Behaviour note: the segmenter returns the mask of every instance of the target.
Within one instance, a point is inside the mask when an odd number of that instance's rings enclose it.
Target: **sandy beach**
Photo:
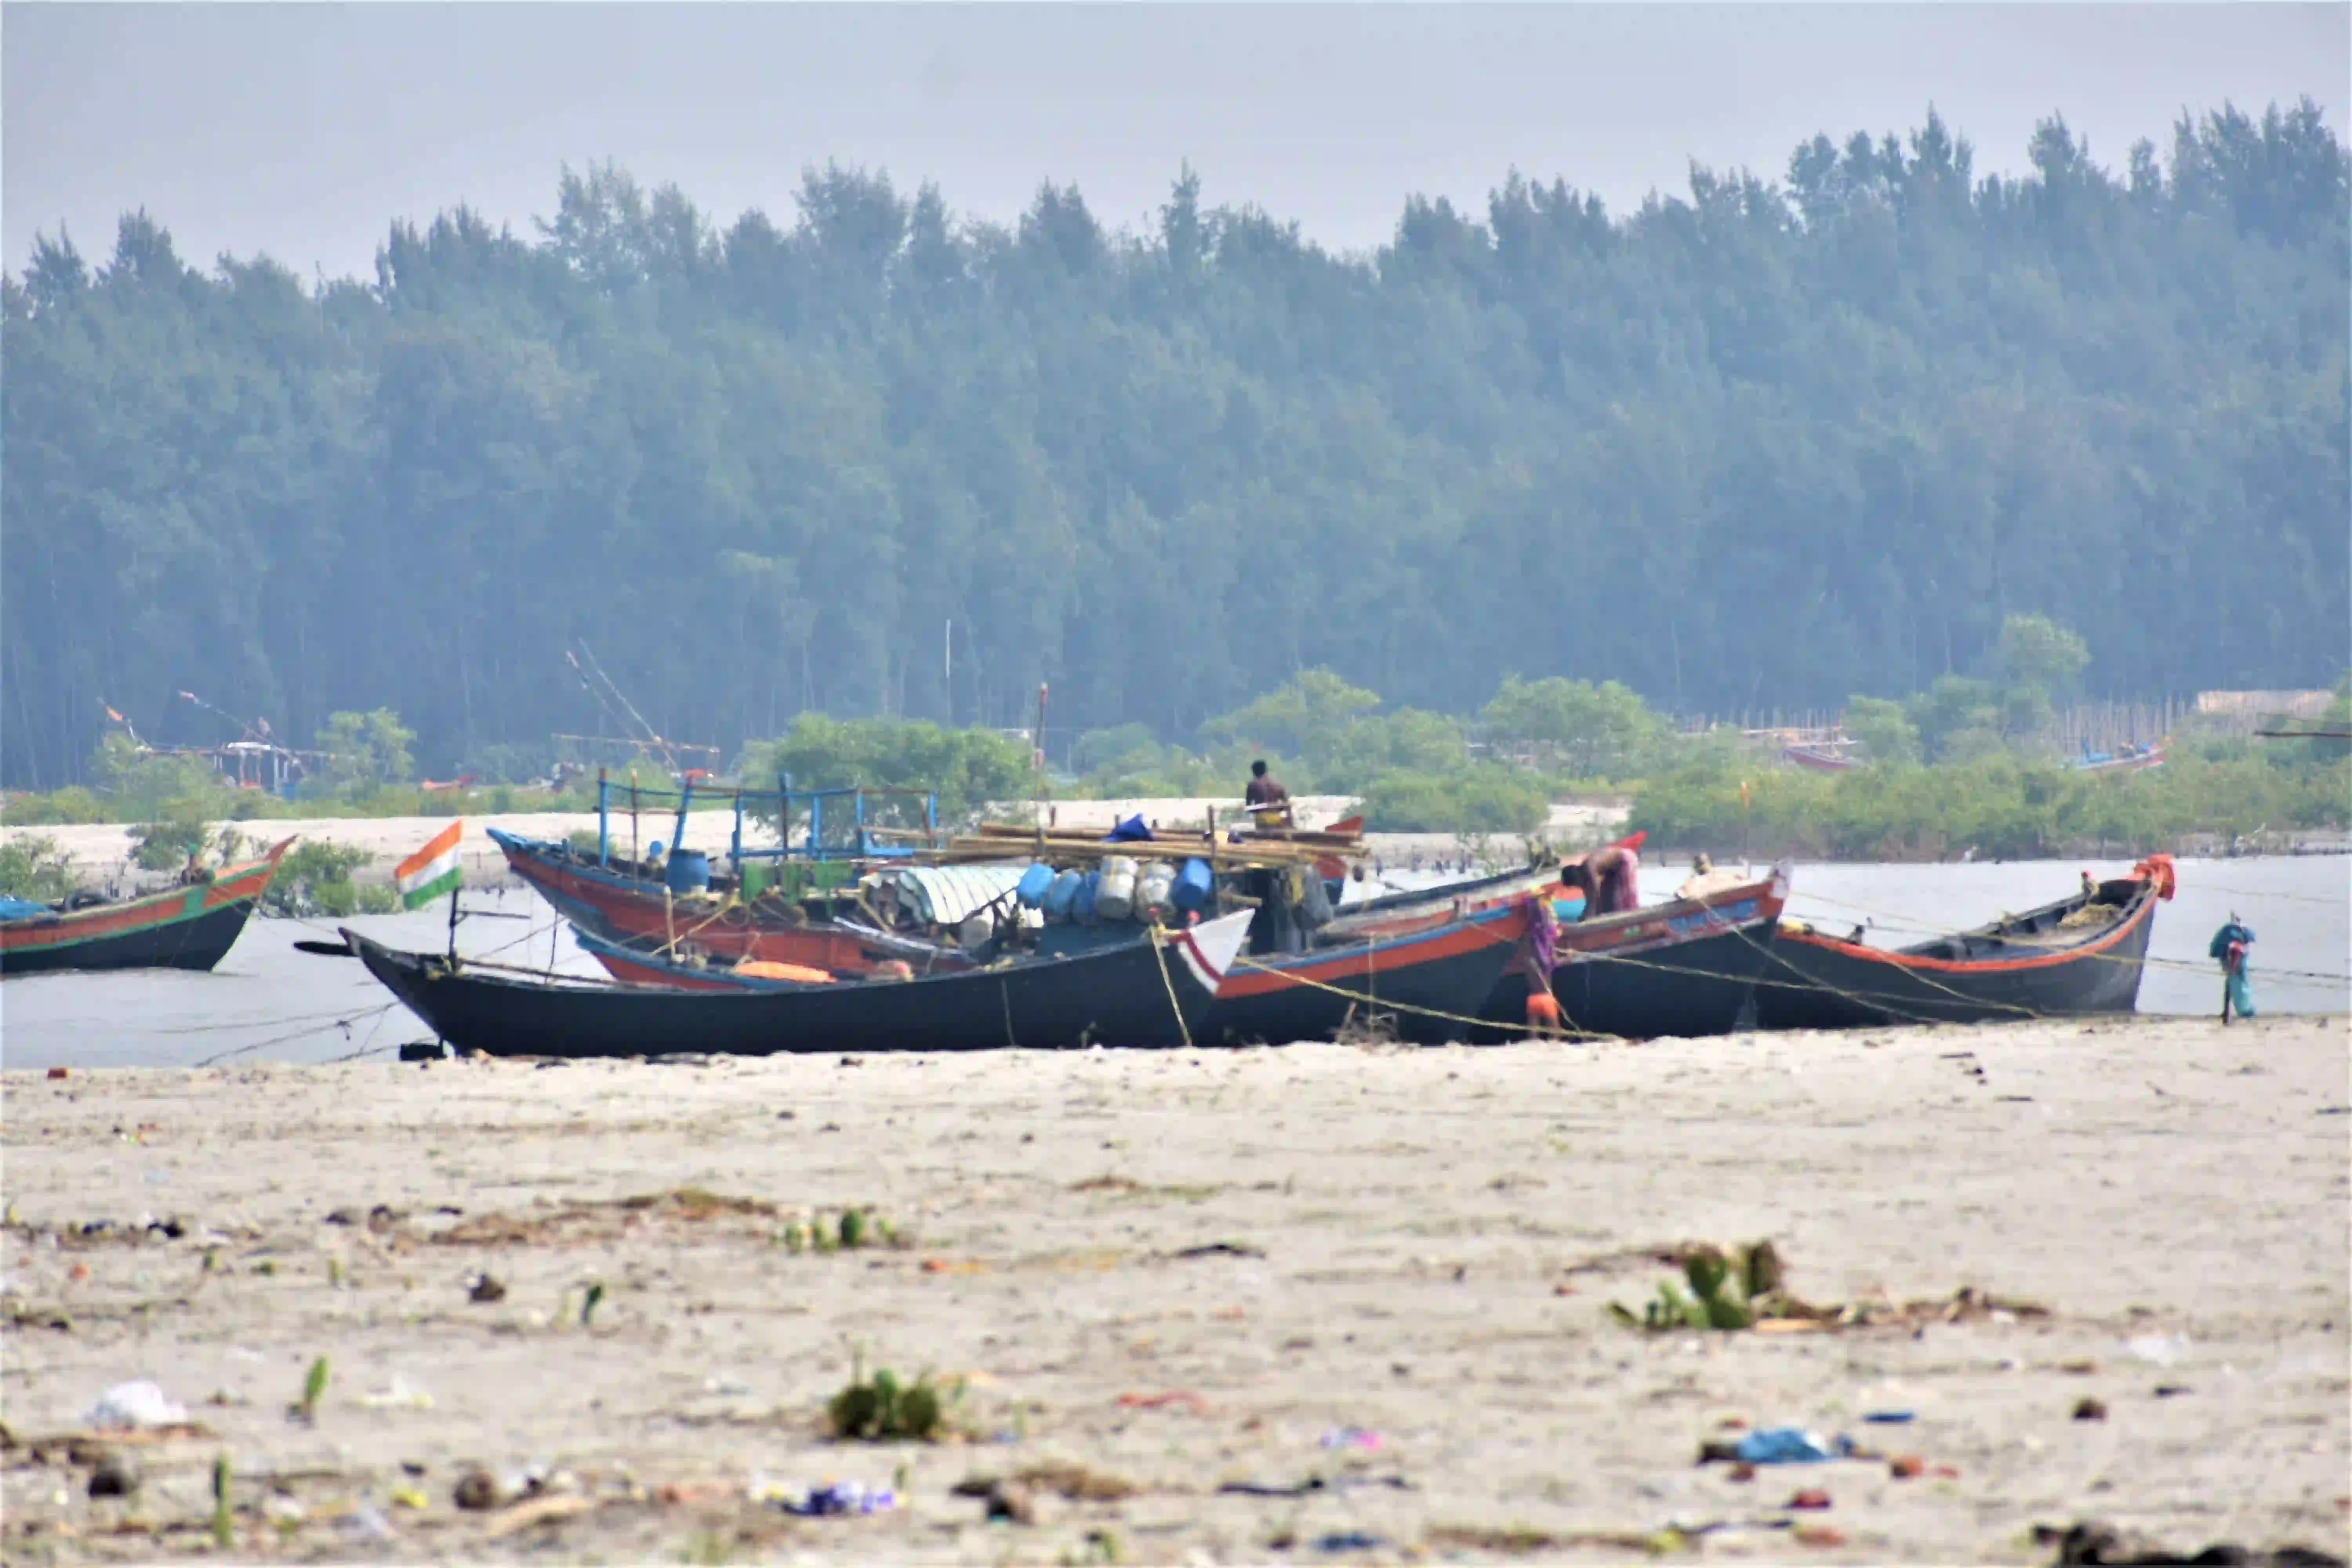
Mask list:
[[[1783,1561],[2049,1562],[2032,1527],[2100,1518],[2191,1552],[2215,1540],[2346,1550],[2347,1499],[2347,1024],[2340,1016],[2221,1027],[2188,1019],[1482,1050],[1349,1048],[562,1065],[482,1062],[6,1076],[5,1554],[11,1563],[137,1560],[211,1551],[213,1462],[231,1458],[228,1558],[1196,1562],[1694,1556]],[[1807,1301],[1878,1304],[1877,1325],[1811,1332],[1643,1333],[1605,1310],[1651,1297],[1677,1243],[1773,1240]],[[954,1442],[830,1442],[822,1415],[858,1350],[867,1363],[964,1380]],[[113,1447],[141,1479],[128,1499],[86,1497],[101,1443],[58,1442],[108,1387],[142,1377],[186,1405],[186,1425]],[[1736,1471],[1696,1459],[1741,1422],[1845,1434],[1875,1457]],[[898,1487],[899,1506],[871,1517],[796,1519],[770,1500],[834,1479]],[[900,1243],[821,1255],[783,1239],[854,1205]],[[1021,1476],[1020,1522],[992,1521],[958,1483]],[[289,1414],[319,1356],[330,1378],[307,1423]],[[477,1468],[499,1491],[482,1510],[453,1500]],[[485,1271],[503,1299],[468,1299]]]

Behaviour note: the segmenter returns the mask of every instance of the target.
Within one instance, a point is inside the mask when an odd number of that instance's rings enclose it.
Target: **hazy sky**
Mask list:
[[[22,268],[36,231],[66,226],[93,260],[110,251],[116,216],[143,204],[193,260],[262,250],[302,272],[366,273],[389,222],[466,202],[523,232],[551,207],[560,165],[613,157],[648,184],[675,180],[721,226],[748,205],[789,221],[800,169],[827,159],[885,168],[906,188],[934,179],[959,212],[1009,220],[1045,178],[1076,182],[1104,222],[1143,226],[1188,158],[1211,204],[1256,202],[1329,246],[1367,247],[1387,239],[1408,192],[1479,203],[1511,166],[1597,191],[1620,212],[1653,189],[1683,190],[1689,159],[1780,176],[1792,145],[1814,132],[1909,130],[1930,101],[1977,146],[1979,171],[2017,169],[2034,119],[2059,109],[2111,167],[2142,134],[2164,145],[2179,110],[2313,96],[2341,132],[2352,89],[2352,5],[2334,5],[1555,6],[575,5],[75,5],[11,2],[0,10],[0,235],[9,269]]]

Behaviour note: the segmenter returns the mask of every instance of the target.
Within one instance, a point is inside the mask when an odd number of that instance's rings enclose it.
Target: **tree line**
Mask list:
[[[1665,711],[1897,697],[1988,668],[2009,616],[2046,612],[2087,634],[2084,689],[2116,694],[2326,682],[2340,672],[2352,596],[2347,545],[2347,152],[2310,103],[2192,116],[2111,170],[2057,117],[2037,129],[2022,177],[1977,174],[1969,144],[1932,112],[1909,133],[1814,138],[1777,178],[1693,167],[1688,189],[1619,215],[1563,182],[1507,176],[1479,212],[1412,196],[1376,252],[1337,255],[1255,207],[1207,205],[1190,169],[1144,232],[1106,229],[1076,189],[1046,184],[1014,224],[958,219],[938,190],[837,165],[805,173],[789,222],[751,211],[720,230],[675,185],[649,191],[610,164],[563,172],[551,216],[520,236],[462,208],[389,228],[372,279],[304,281],[264,257],[192,267],[142,210],[95,262],[60,232],[5,280],[0,417],[0,784],[43,788],[84,782],[110,704],[159,741],[225,741],[177,691],[307,736],[338,712],[399,711],[428,771],[543,754],[549,735],[609,722],[562,658],[583,637],[663,734],[736,751],[811,712],[1015,727],[1050,682],[1052,725],[1072,732],[1133,724],[1171,742],[1316,668],[1423,712],[1477,710],[1507,676],[1617,683]]]

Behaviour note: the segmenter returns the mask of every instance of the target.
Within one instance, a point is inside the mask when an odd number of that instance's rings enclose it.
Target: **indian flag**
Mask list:
[[[405,909],[415,910],[457,889],[462,879],[458,851],[464,824],[461,819],[453,822],[416,852],[399,863],[394,871],[394,882]]]

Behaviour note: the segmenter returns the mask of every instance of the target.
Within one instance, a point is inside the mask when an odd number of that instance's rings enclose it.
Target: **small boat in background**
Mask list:
[[[763,982],[704,991],[585,981],[457,958],[394,950],[344,927],[343,940],[374,976],[451,1046],[498,1056],[610,1058],[681,1054],[938,1051],[1001,1047],[1171,1047],[1198,1037],[1220,983],[1245,938],[1250,916],[1246,910],[1177,932],[1145,932],[1134,941],[1069,957],[1031,959],[930,977],[806,984]]]
[[[1837,938],[1798,922],[1782,923],[1756,993],[1759,1025],[1770,1029],[1822,1029],[1917,1023],[1976,1023],[2134,1011],[2157,903],[2172,898],[2176,881],[2170,857],[2158,854],[2137,864],[2128,877],[2092,883],[2076,895],[1979,928],[1889,952]]]
[[[2158,742],[2141,744],[2126,745],[2115,752],[2094,752],[2085,747],[2084,753],[2067,765],[2074,771],[2095,773],[2127,773],[2161,768],[2164,764],[2167,742]]]
[[[1793,744],[1783,748],[1783,757],[1791,764],[1807,771],[1828,773],[1840,773],[1855,770],[1861,765],[1856,759],[1826,750]]]
[[[213,969],[236,942],[293,838],[288,837],[257,859],[222,868],[205,880],[188,882],[146,896],[0,915],[0,975],[16,976],[43,972],[169,968],[205,971]]]

